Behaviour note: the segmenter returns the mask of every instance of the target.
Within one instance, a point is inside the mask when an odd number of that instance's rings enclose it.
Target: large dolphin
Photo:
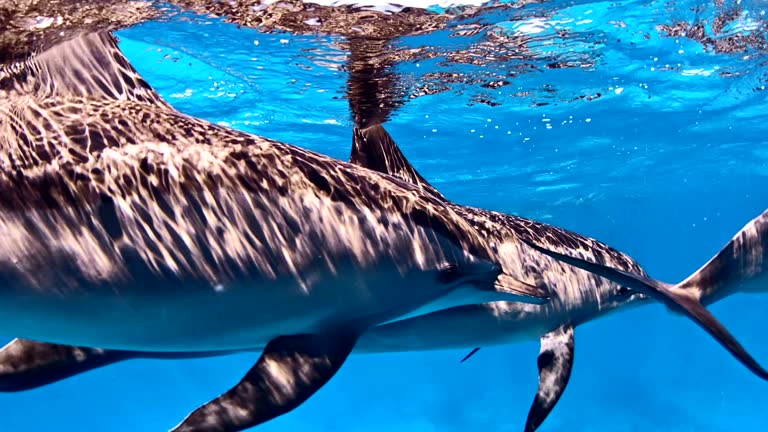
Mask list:
[[[39,378],[57,380],[73,370],[132,356],[183,357],[220,354],[242,349],[223,349],[244,338],[265,352],[239,385],[186,419],[176,430],[237,430],[266,421],[297,406],[327,381],[343,363],[358,333],[370,325],[457,304],[503,298],[488,290],[450,288],[464,282],[487,284],[493,278],[495,289],[523,296],[526,302],[544,294],[535,284],[562,272],[560,277],[576,284],[567,289],[586,298],[566,302],[575,310],[603,294],[586,294],[562,262],[626,282],[631,275],[540,246],[535,239],[514,240],[504,233],[489,237],[504,243],[480,243],[439,195],[425,196],[402,182],[351,168],[327,158],[175,113],[132,69],[110,38],[75,37],[74,41],[0,69],[0,99],[8,111],[0,112],[1,192],[12,192],[0,200],[0,230],[7,235],[0,243],[0,272],[6,288],[0,291],[0,302],[10,299],[31,307],[24,311],[12,302],[0,306],[10,319],[0,330],[66,343],[104,341],[104,348],[83,348],[18,339],[3,351],[6,383],[15,381],[17,390]],[[256,275],[257,282],[288,274],[272,286],[279,297],[286,284],[303,289],[319,281],[364,280],[381,260],[400,270],[416,262],[418,269],[366,287],[392,301],[413,284],[425,285],[411,274],[438,274],[441,293],[461,294],[429,296],[429,288],[401,296],[409,301],[394,308],[377,298],[345,297],[345,291],[326,285],[280,300],[277,309],[261,304],[246,311],[249,292],[235,283]],[[399,203],[407,206],[394,211],[404,220],[387,239],[375,238],[374,262],[359,262],[359,243],[340,245],[336,241],[361,238],[353,232],[329,233],[327,218],[307,232],[294,216],[328,216],[320,209],[332,207],[344,228],[358,216],[357,234],[368,234],[391,222],[386,218],[364,221],[365,217],[388,215]],[[695,318],[763,377],[764,373],[702,307],[668,286],[648,280],[632,280],[632,286]],[[292,259],[304,240],[319,238],[332,243],[325,267],[308,278]],[[509,303],[494,304],[456,308],[403,322],[428,326],[412,340],[441,331],[434,319],[457,311],[474,322],[503,306],[514,313]],[[528,281],[493,270],[493,257],[537,256]],[[270,312],[287,322],[281,330],[311,327],[315,332],[269,338],[247,333],[254,328],[240,327],[239,319],[258,319],[257,330],[269,333]],[[540,361],[554,356],[559,369],[568,366],[573,357],[551,354],[572,339],[565,326],[560,332],[548,332]],[[302,301],[313,312],[329,307],[320,323],[294,323],[283,310]],[[614,288],[598,310],[639,297],[624,287]],[[463,346],[492,342],[493,332],[457,332]],[[187,322],[199,299],[212,300],[190,327]],[[189,336],[205,327],[181,345],[167,346],[169,332]],[[409,345],[395,327],[379,334],[379,342],[392,333],[405,350]],[[307,210],[303,197],[325,202],[326,206]],[[449,346],[437,339],[433,343],[415,342],[425,350]],[[151,297],[164,305],[149,311],[141,301]],[[217,306],[233,304],[235,314],[215,314]],[[148,313],[162,326],[131,320]],[[439,259],[452,253],[465,254],[456,264]],[[292,196],[283,202],[285,188],[312,192]],[[43,47],[65,33],[53,27]],[[216,326],[218,317],[230,319],[230,332]],[[354,189],[358,185],[385,189],[364,194]],[[323,173],[354,186],[324,181]],[[546,373],[550,365],[540,375],[557,381],[563,374]],[[77,316],[48,334],[69,313]],[[551,404],[552,391],[533,408]],[[125,323],[145,326],[123,334]],[[309,246],[304,257],[327,249]],[[399,289],[381,293],[385,281]],[[363,197],[365,212],[350,197]],[[276,211],[268,204],[278,201],[287,206]],[[420,244],[429,246],[426,266]],[[132,345],[145,351],[113,349]],[[281,170],[285,176],[258,175]],[[586,245],[600,250],[600,245],[588,239]],[[252,197],[267,198],[253,207]],[[10,43],[16,54],[24,45]],[[349,267],[329,267],[347,260]],[[84,318],[97,325],[85,329]],[[213,346],[213,351],[186,351]],[[394,250],[406,247],[405,258]],[[384,205],[368,204],[383,197]],[[302,262],[316,272],[316,263]],[[513,334],[509,327],[495,334]],[[267,223],[252,230],[254,221]],[[279,192],[270,197],[265,188]],[[109,308],[96,307],[106,301]]]
[[[539,387],[526,420],[525,432],[535,431],[544,421],[564,392],[571,374],[575,350],[574,329],[580,324],[606,315],[618,309],[649,303],[647,296],[627,288],[641,281],[655,285],[636,261],[629,256],[596,240],[546,224],[506,214],[453,204],[454,208],[491,239],[509,242],[516,238],[547,245],[547,249],[532,243],[533,250],[509,245],[501,250],[498,259],[507,273],[523,277],[533,276],[552,291],[551,301],[541,305],[501,302],[455,307],[368,328],[356,343],[352,353],[412,351],[497,345],[523,340],[540,339],[539,370]],[[223,355],[230,353],[222,351],[175,353],[122,351],[48,344],[17,338],[0,350],[0,391],[19,391],[39,387],[90,370],[125,360],[142,358],[175,359]],[[750,222],[709,262],[679,285],[664,287],[707,305],[738,292],[759,292],[768,290],[768,210]],[[434,194],[439,194],[411,165],[382,126],[355,130],[351,161],[399,176]],[[565,253],[586,257],[594,263],[570,259]],[[552,259],[542,255],[555,255],[549,250],[565,252]],[[618,283],[611,280],[618,278],[610,272],[622,272]],[[222,409],[226,405],[212,403]],[[571,266],[583,267],[586,272]]]
[[[164,103],[121,54],[114,36],[107,32],[79,35],[26,59],[0,67],[0,325],[0,333],[57,344],[102,347],[106,349],[172,352],[233,350],[265,347],[260,358],[237,386],[217,399],[227,410],[198,409],[175,430],[240,430],[269,420],[298,406],[333,377],[365,329],[441,300],[438,307],[497,300],[544,303],[548,292],[532,283],[505,274],[496,261],[496,249],[442,201],[400,178],[185,115]]]

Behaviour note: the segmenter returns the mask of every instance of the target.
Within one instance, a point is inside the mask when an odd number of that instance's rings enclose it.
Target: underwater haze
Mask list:
[[[448,198],[458,203],[510,213],[560,226],[605,242],[635,257],[653,278],[678,283],[705,263],[747,222],[768,208],[768,4],[764,1],[590,1],[550,2],[491,8],[451,21],[432,32],[394,37],[386,44],[386,71],[372,77],[387,83],[392,108],[384,125],[417,170]],[[349,36],[260,30],[227,23],[223,19],[184,12],[171,19],[148,22],[118,31],[120,46],[135,67],[170,104],[184,113],[347,160],[350,153],[354,123],[348,100]],[[574,369],[566,393],[539,430],[543,432],[723,432],[768,430],[768,384],[753,375],[693,322],[654,302],[578,326]],[[253,430],[267,431],[521,432],[538,384],[538,339],[511,345],[484,348],[466,362],[459,363],[469,350],[352,355],[334,379],[299,408]],[[233,386],[258,358],[258,352],[216,358],[176,361],[131,361],[100,369],[37,390],[1,395],[3,431],[167,431],[193,409]],[[737,294],[708,307],[760,361],[768,363],[768,292],[750,295]]]

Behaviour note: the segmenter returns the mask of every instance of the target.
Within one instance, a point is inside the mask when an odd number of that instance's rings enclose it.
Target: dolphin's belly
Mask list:
[[[534,341],[561,324],[559,317],[548,314],[546,306],[507,302],[494,302],[498,308],[501,304],[511,309],[501,314],[497,313],[491,303],[461,306],[428,314],[387,323],[368,329],[357,342],[354,352],[361,353],[398,352],[466,348],[470,349],[479,346],[492,346],[524,341]]]
[[[177,287],[164,286],[162,278],[138,281],[142,286],[117,286],[83,287],[66,292],[25,290],[22,295],[14,289],[0,290],[0,335],[71,345],[133,350],[176,351],[243,349],[265,344],[276,336],[312,332],[341,325],[365,326],[396,317],[444,294],[449,287],[438,283],[435,272],[415,271],[401,273],[387,266],[379,266],[365,271],[345,271],[339,275],[316,274],[318,281],[307,289],[288,276],[276,280],[256,279],[240,279],[233,283],[214,286],[189,282]]]
[[[400,318],[371,328],[362,335],[355,347],[355,352],[364,353],[395,352],[472,348],[480,346],[491,346],[530,341],[537,341],[546,334],[569,322],[576,325],[604,314],[595,311],[595,305],[591,303],[578,303],[566,302],[556,297],[548,303],[540,305],[501,301],[455,307],[404,319]]]

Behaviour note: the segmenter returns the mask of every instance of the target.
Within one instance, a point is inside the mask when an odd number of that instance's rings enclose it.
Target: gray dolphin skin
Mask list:
[[[489,236],[510,241],[535,231],[541,244],[545,238],[549,248],[590,257],[596,264],[585,261],[570,261],[566,256],[545,257],[555,253],[536,245],[531,249],[503,248],[499,259],[507,273],[523,278],[526,274],[535,273],[540,282],[552,290],[552,301],[541,305],[501,302],[456,307],[372,327],[366,330],[354,346],[353,353],[399,352],[498,345],[519,341],[541,339],[541,351],[538,359],[539,387],[531,406],[524,431],[535,431],[544,421],[565,391],[573,365],[575,345],[574,332],[576,326],[614,311],[650,303],[647,296],[624,287],[638,284],[634,280],[656,284],[631,257],[595,240],[552,226],[510,215],[462,206],[461,210],[475,225],[485,227]],[[198,352],[176,353],[121,351],[74,347],[16,339],[0,350],[0,391],[20,391],[40,387],[93,369],[130,359],[178,359],[225,355],[232,352]],[[768,210],[746,225],[720,252],[698,271],[679,285],[667,288],[699,300],[706,305],[740,292],[756,293],[768,290],[768,258]],[[438,194],[410,164],[382,126],[374,126],[355,132],[351,160],[387,172],[394,173]],[[614,283],[612,271],[620,271],[624,278]]]
[[[179,113],[162,100],[123,57],[111,32],[80,34],[0,69],[0,327],[0,333],[51,343],[121,350],[172,352],[240,350],[264,346],[261,357],[237,386],[189,415],[175,431],[236,431],[263,423],[300,405],[335,375],[366,328],[421,309],[502,300],[546,303],[546,290],[502,272],[493,247],[443,202],[402,179],[302,149],[221,126]]]

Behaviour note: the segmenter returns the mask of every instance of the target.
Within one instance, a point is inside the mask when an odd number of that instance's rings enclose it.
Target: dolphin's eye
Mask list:
[[[438,280],[440,283],[449,284],[457,282],[460,278],[461,274],[457,265],[453,264],[445,264],[440,270],[438,276]]]

